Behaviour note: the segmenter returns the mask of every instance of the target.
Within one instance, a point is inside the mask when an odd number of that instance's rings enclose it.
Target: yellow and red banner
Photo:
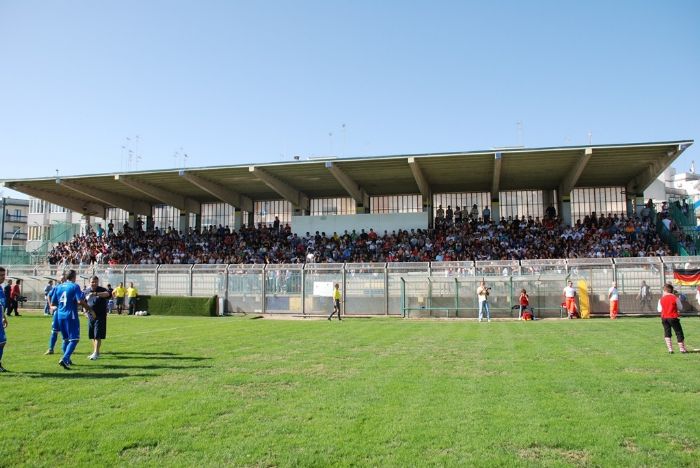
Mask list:
[[[680,285],[687,286],[694,286],[700,284],[700,269],[674,269],[673,274],[674,278],[674,282]]]

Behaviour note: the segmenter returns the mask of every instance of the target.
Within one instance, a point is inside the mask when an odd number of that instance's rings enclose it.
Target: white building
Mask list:
[[[42,247],[47,241],[58,242],[67,241],[77,234],[85,231],[87,220],[80,214],[63,207],[35,198],[24,201],[28,204],[28,214],[26,220],[28,228],[27,245],[27,251],[32,252]],[[104,223],[101,218],[90,218],[90,224],[94,227],[99,223]]]
[[[0,200],[1,207],[0,218],[0,246],[25,246],[27,239],[27,218],[29,202],[25,199],[2,197]]]
[[[670,167],[645,190],[645,199],[652,198],[656,204],[670,199],[691,199],[695,204],[696,213],[700,208],[700,174],[695,173],[694,166],[694,162],[688,172],[679,172],[675,167]]]

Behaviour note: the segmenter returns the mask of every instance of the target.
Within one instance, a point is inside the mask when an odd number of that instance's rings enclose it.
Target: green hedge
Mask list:
[[[137,310],[146,310],[149,314],[154,315],[187,316],[217,316],[217,300],[218,296],[204,297],[159,296],[142,295],[138,297]]]

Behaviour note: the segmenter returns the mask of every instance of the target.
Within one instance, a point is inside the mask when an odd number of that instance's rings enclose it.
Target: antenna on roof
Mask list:
[[[588,135],[588,143],[589,145],[592,144],[592,131],[589,130]]]
[[[141,157],[138,153],[138,147],[140,136],[136,135],[135,139],[134,154],[134,170],[138,170],[138,163],[141,159]]]
[[[346,125],[344,122],[341,126],[342,132],[342,152],[341,156],[346,156]]]

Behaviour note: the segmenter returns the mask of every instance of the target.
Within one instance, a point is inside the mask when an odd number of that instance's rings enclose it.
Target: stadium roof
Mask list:
[[[199,213],[201,203],[225,202],[245,211],[253,211],[253,201],[284,199],[296,206],[306,207],[310,198],[352,197],[359,203],[366,203],[369,196],[405,194],[422,194],[427,198],[433,193],[468,192],[490,192],[494,195],[500,191],[557,189],[562,195],[578,187],[597,187],[620,186],[639,196],[694,140],[645,143],[535,148],[496,148],[483,151],[345,158],[323,158],[285,162],[69,176],[0,181],[3,186],[81,213],[104,217],[105,208],[115,207],[148,216],[153,205],[171,205],[185,212]]]

